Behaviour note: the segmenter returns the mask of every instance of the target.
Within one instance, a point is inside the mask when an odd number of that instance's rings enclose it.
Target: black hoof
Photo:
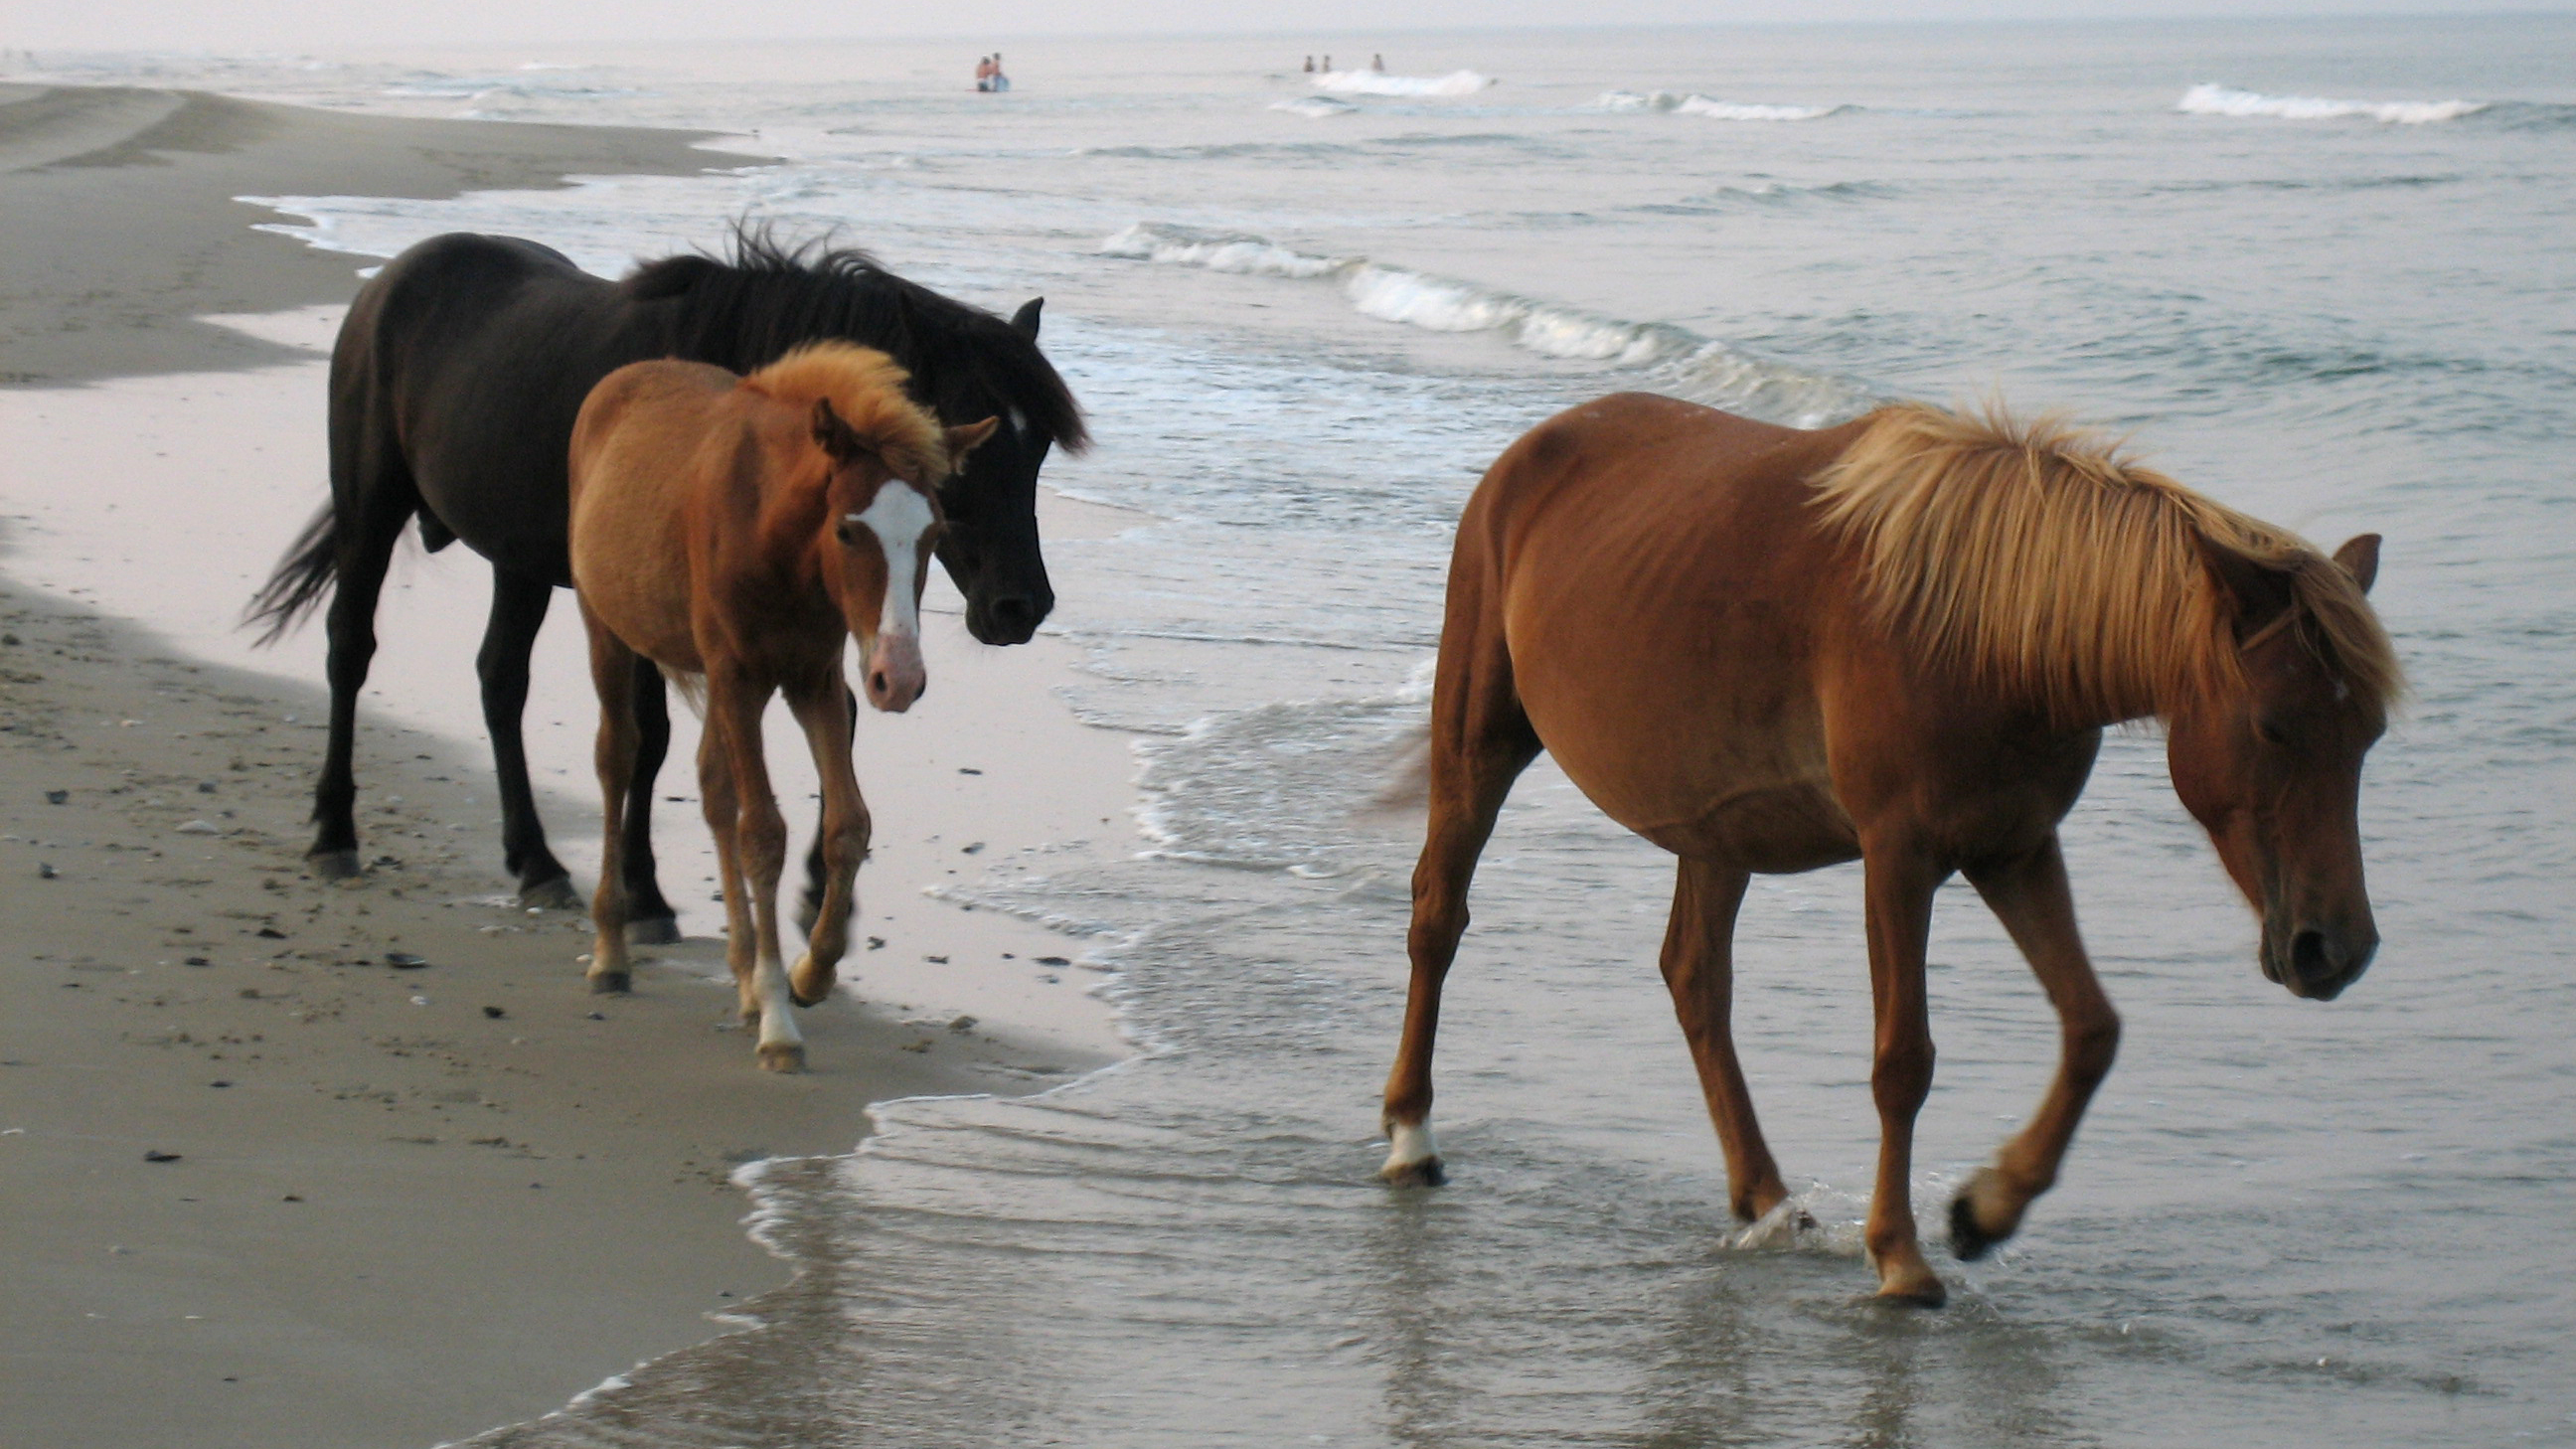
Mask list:
[[[535,883],[523,885],[518,895],[520,906],[528,908],[577,911],[584,908],[584,903],[574,889],[569,875],[555,877]]]
[[[315,878],[324,881],[336,881],[357,878],[363,874],[363,867],[355,849],[324,851],[318,850],[307,855],[308,869]]]
[[[2001,1238],[1989,1235],[1978,1223],[1968,1197],[1963,1194],[1953,1200],[1950,1209],[1950,1242],[1954,1256],[1961,1261],[1975,1261],[1982,1258]]]
[[[1447,1181],[1442,1160],[1436,1155],[1410,1163],[1391,1165],[1381,1169],[1380,1178],[1390,1187],[1440,1187]]]
[[[612,972],[587,977],[592,994],[626,994],[631,992],[631,975],[624,972]]]
[[[636,946],[654,946],[678,944],[683,940],[674,916],[664,915],[631,919],[626,925],[625,934],[628,944]]]
[[[809,1009],[820,1005],[830,997],[828,989],[824,994],[809,998],[797,993],[791,987],[790,996],[791,1001],[796,1007]]]

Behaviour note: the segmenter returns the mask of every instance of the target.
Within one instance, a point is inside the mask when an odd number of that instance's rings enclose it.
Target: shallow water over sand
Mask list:
[[[1141,1059],[1046,1100],[897,1103],[865,1153],[764,1169],[761,1231],[807,1275],[753,1309],[764,1326],[663,1361],[495,1444],[1803,1444],[2576,1442],[2576,1293],[2566,1277],[2576,996],[2567,979],[2576,741],[2576,497],[2562,453],[2576,377],[2568,21],[1451,37],[1388,57],[1401,74],[1500,76],[1485,90],[1315,104],[1265,40],[1022,49],[1010,98],[965,95],[921,48],[537,59],[214,76],[213,84],[355,105],[755,128],[796,159],[733,176],[425,203],[300,202],[323,240],[380,253],[455,226],[537,235],[596,265],[712,237],[743,206],[799,229],[832,221],[921,279],[998,306],[1045,292],[1048,347],[1092,408],[1102,447],[1049,479],[1157,519],[1121,537],[1055,548],[1060,629],[1091,649],[1079,707],[1146,738],[1138,857],[1066,871],[1043,855],[997,861],[959,897],[1056,923],[1113,984]],[[1401,1196],[1373,1184],[1375,1101],[1401,1009],[1406,829],[1357,814],[1419,698],[1454,511],[1495,451],[1558,406],[1638,386],[1805,422],[1887,395],[2006,396],[2129,430],[2162,468],[2329,546],[2366,528],[2389,538],[2377,596],[2418,690],[2370,765],[2362,815],[2384,948],[2369,977],[2331,1007],[2294,1002],[2254,970],[2252,922],[2171,794],[2152,734],[2115,735],[2065,835],[2088,936],[2129,1031],[2060,1186],[1994,1259],[1943,1271],[1953,1306],[1927,1315],[1870,1306],[1854,1230],[1875,1138],[1855,871],[1758,882],[1741,930],[1738,1030],[1769,1136],[1820,1228],[1789,1241],[1734,1247],[1713,1140],[1651,963],[1671,889],[1667,858],[1606,824],[1544,763],[1524,780],[1490,851],[1444,1021],[1440,1119],[1453,1185]],[[1932,995],[1942,1063],[1917,1145],[1927,1217],[2037,1100],[2056,1033],[2043,999],[1972,894],[1954,889],[1936,918]]]

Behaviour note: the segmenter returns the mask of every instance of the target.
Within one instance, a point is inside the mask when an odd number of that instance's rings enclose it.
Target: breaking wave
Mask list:
[[[1351,103],[1324,96],[1309,96],[1271,103],[1268,109],[1319,119],[1348,114],[1360,109]]]
[[[2460,119],[2488,109],[2487,102],[2465,100],[2376,102],[2305,96],[2271,96],[2210,83],[2192,86],[2177,103],[2176,110],[2189,114],[2304,120],[2367,118],[2385,124],[2416,125]]]
[[[1340,94],[1387,96],[1462,96],[1476,93],[1495,84],[1495,80],[1471,70],[1462,69],[1442,76],[1422,77],[1392,75],[1373,71],[1332,71],[1314,76],[1313,83],[1318,90]]]
[[[1823,107],[1725,101],[1697,94],[1679,95],[1664,90],[1645,93],[1615,90],[1600,95],[1590,108],[1613,113],[1655,112],[1694,115],[1717,120],[1784,122],[1821,119],[1855,109],[1846,103]]]
[[[1358,257],[1304,253],[1259,236],[1140,221],[1109,237],[1100,246],[1104,255],[1238,274],[1336,282],[1353,308],[1366,316],[1442,332],[1499,332],[1516,347],[1551,358],[1658,369],[1657,386],[1681,396],[1792,426],[1815,427],[1855,416],[1882,401],[1881,394],[1853,380],[1804,370],[1760,358],[1671,323],[1632,321]]]

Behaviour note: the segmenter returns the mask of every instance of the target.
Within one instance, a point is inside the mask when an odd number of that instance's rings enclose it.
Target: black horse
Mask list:
[[[1035,519],[1035,479],[1052,446],[1080,451],[1088,440],[1078,403],[1036,344],[1042,298],[1006,320],[891,275],[860,251],[782,245],[763,229],[737,226],[729,257],[686,254],[644,263],[616,283],[592,277],[556,251],[525,239],[458,233],[425,240],[389,262],[358,293],[336,339],[330,375],[330,502],[306,527],[248,611],[272,641],[328,595],[329,745],[316,793],[311,867],[325,879],[359,873],[352,757],[356,703],[375,649],[374,612],[393,548],[411,518],[432,553],[460,539],[494,565],[494,598],[477,666],[500,778],[505,859],[528,905],[580,906],[535,812],[520,732],[533,644],[556,587],[567,587],[567,451],[576,414],[592,386],[615,368],[639,360],[677,356],[748,373],[802,342],[839,337],[886,351],[911,371],[914,399],[945,419],[1005,423],[940,492],[949,526],[937,554],[966,599],[969,631],[989,645],[1026,642],[1053,606]],[[656,882],[645,809],[627,821],[626,872],[639,940],[676,939],[673,913]],[[642,738],[633,800],[646,801],[668,745],[667,701],[660,675],[645,665],[635,681]]]

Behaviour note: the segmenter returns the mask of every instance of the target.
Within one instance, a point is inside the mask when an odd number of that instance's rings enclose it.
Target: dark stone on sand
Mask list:
[[[1053,955],[1034,958],[1036,964],[1043,966],[1063,967],[1071,965],[1069,958]]]
[[[497,1006],[487,1005],[481,1008],[485,1018],[498,1020],[504,1018],[507,1014],[503,1008]]]
[[[50,880],[59,878],[58,872],[51,864],[39,862],[38,875],[40,879]]]
[[[264,926],[255,933],[259,938],[279,940],[287,939],[287,933],[270,926]]]
[[[181,1160],[182,1155],[157,1149],[152,1149],[145,1152],[142,1160],[148,1163],[167,1163]]]
[[[62,789],[50,789],[45,792],[45,797],[48,803],[58,805],[67,803],[69,791]]]
[[[398,970],[413,970],[425,968],[430,964],[427,959],[413,953],[398,951],[389,951],[384,954],[384,964]]]
[[[211,964],[209,958],[202,956],[189,956],[184,959],[184,964],[193,967],[203,967]]]

